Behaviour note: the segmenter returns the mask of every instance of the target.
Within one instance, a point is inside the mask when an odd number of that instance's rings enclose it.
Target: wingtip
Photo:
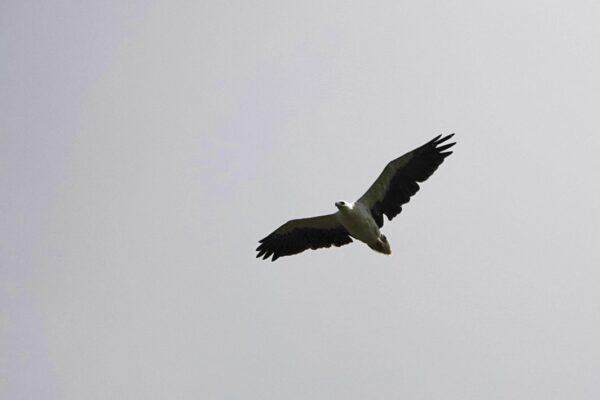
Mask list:
[[[451,143],[448,143],[441,146],[437,146],[436,149],[440,153],[451,148],[452,147],[457,143],[455,142]]]
[[[440,135],[433,141],[436,146],[445,142],[452,138],[455,134],[456,133],[451,133],[451,134],[444,136]]]

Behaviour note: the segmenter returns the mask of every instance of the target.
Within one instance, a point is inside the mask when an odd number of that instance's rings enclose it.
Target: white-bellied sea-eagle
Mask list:
[[[334,204],[339,210],[331,214],[308,218],[290,220],[261,240],[257,250],[257,256],[266,259],[272,256],[272,262],[283,256],[294,255],[308,249],[316,249],[334,246],[338,247],[352,242],[354,238],[367,244],[372,250],[388,255],[392,253],[388,240],[380,231],[384,221],[384,214],[390,221],[402,211],[402,205],[406,204],[419,189],[419,182],[426,181],[453,151],[446,151],[456,144],[447,142],[454,134],[444,136],[440,135],[423,145],[388,163],[371,187],[354,203],[339,201]]]

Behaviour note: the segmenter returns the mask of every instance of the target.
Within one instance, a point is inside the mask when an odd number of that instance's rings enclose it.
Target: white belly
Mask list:
[[[340,223],[347,229],[351,236],[359,240],[368,244],[371,244],[377,241],[380,235],[379,229],[376,223],[372,217],[370,211],[360,204],[356,204],[352,209],[341,210],[337,213]]]

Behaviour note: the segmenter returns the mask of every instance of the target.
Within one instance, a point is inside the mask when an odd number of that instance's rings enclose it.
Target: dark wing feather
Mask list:
[[[379,227],[383,226],[383,214],[390,220],[401,212],[403,204],[407,203],[410,199],[420,188],[418,182],[425,182],[452,152],[447,150],[456,144],[455,143],[443,144],[455,134],[451,134],[443,137],[440,135],[418,148],[388,163],[378,178],[367,191],[358,201],[368,207]]]
[[[353,242],[345,228],[338,222],[335,213],[323,216],[292,220],[286,223],[264,238],[259,241],[260,245],[256,248],[257,256],[266,259],[272,256],[272,261],[275,261],[279,257],[297,254],[308,249],[330,248],[332,245],[338,247]]]

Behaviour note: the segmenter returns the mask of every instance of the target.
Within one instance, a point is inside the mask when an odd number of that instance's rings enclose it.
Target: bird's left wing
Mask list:
[[[353,242],[348,232],[338,221],[335,213],[331,214],[309,218],[291,220],[286,223],[264,238],[259,241],[260,245],[256,248],[257,256],[267,260],[271,255],[274,262],[279,257],[297,254],[308,249],[316,249],[334,246],[338,247]]]
[[[456,143],[443,144],[455,134],[451,134],[443,137],[440,135],[423,145],[388,163],[380,175],[367,191],[357,202],[361,203],[369,209],[378,226],[383,226],[383,217],[384,213],[390,221],[401,212],[403,204],[407,203],[410,199],[420,188],[418,183],[427,180],[452,152],[447,150]]]

